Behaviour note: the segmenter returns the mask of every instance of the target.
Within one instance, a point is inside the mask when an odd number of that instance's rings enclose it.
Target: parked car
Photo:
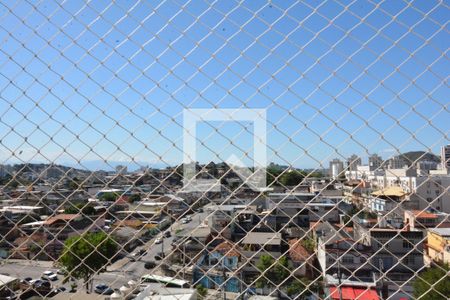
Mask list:
[[[45,271],[41,277],[41,278],[45,280],[54,281],[58,280],[58,276],[52,271]]]
[[[155,260],[162,260],[165,256],[163,252],[158,252],[155,256]]]
[[[161,237],[159,237],[155,239],[155,244],[159,244],[163,242]]]
[[[168,230],[164,232],[164,237],[167,237],[165,238],[171,237],[171,232]]]
[[[136,261],[136,260],[141,258],[142,256],[146,254],[146,250],[145,249],[141,249],[135,252],[130,255],[130,261]]]
[[[67,289],[63,287],[59,287],[59,288],[54,289],[51,291],[49,296],[54,296],[60,293],[61,292],[67,291],[65,290]]]
[[[37,279],[35,280],[30,281],[30,283],[33,287],[35,289],[39,289],[50,290],[51,288],[51,284],[50,282],[46,280]]]
[[[62,275],[66,275],[69,273],[64,269],[58,269],[56,272],[57,274]]]
[[[155,267],[156,267],[156,263],[152,261],[147,261],[149,262],[145,262],[144,267],[146,269],[151,269]]]
[[[100,285],[96,285],[94,291],[96,292],[94,293],[105,295],[110,295],[114,293],[114,292],[110,287],[105,284],[98,284]]]

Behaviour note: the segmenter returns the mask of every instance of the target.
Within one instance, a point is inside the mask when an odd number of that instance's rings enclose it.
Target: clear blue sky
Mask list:
[[[385,158],[400,151],[427,150],[438,153],[440,145],[447,144],[450,125],[447,50],[449,46],[447,5],[434,1],[383,1],[376,10],[377,1],[271,1],[224,1],[115,1],[94,1],[84,4],[80,1],[5,1],[0,4],[0,157],[3,163],[13,163],[19,160],[76,164],[95,160],[128,161],[132,158],[144,164],[162,163],[174,164],[182,161],[182,108],[266,108],[268,117],[268,160],[300,167],[328,166],[328,161],[336,157],[343,158],[355,153],[364,157],[377,152]],[[206,146],[199,145],[199,161],[226,159],[232,152],[241,157],[245,151],[252,151],[251,124],[226,124],[218,123],[199,124],[198,137]],[[223,126],[216,133],[212,128],[213,124]],[[231,138],[237,146],[228,145]],[[242,133],[243,125],[251,125]]]

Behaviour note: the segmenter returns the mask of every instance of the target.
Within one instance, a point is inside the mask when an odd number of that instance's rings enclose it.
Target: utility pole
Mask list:
[[[243,299],[241,300],[245,299],[243,293],[242,295],[243,288],[243,284],[242,279],[243,281],[242,275],[242,271],[239,271],[239,277],[240,291],[239,289],[240,295],[241,293],[240,299]]]
[[[339,299],[342,300],[342,294],[341,281],[342,273],[341,275],[340,262],[340,257],[339,255],[337,259],[338,275],[338,285]]]
[[[381,259],[379,259],[380,278],[381,280],[381,298],[379,299],[386,299],[387,295],[386,289],[383,276],[383,271],[384,267],[383,260]]]
[[[165,256],[164,253],[164,235],[162,235],[161,238],[162,241],[161,246],[162,258],[166,257]]]
[[[185,245],[185,241],[183,241],[183,269],[182,267],[183,271],[183,279],[185,279],[185,275],[186,261]]]
[[[225,268],[224,259],[222,259],[223,276],[223,287],[222,285],[223,293],[223,300],[226,300],[226,273]]]

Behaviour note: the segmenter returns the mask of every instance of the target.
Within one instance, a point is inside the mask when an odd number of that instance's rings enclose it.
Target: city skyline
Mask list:
[[[35,6],[26,2],[1,4],[2,9],[12,12],[1,17],[4,24],[0,28],[3,45],[0,54],[2,64],[0,108],[0,159],[6,163],[14,159],[75,164],[79,161],[109,160],[177,164],[182,156],[182,110],[188,108],[260,108],[267,110],[268,161],[312,168],[333,158],[378,153],[383,156],[419,149],[438,153],[440,145],[449,144],[450,120],[445,82],[449,65],[445,57],[449,44],[444,31],[446,19],[444,7],[431,2],[419,3],[413,8],[401,2],[380,4],[380,11],[371,3],[347,6],[338,2],[329,2],[318,5],[284,1],[271,3],[247,3],[237,6],[220,1],[211,5],[190,2],[184,7],[176,3],[162,2],[155,7],[150,3],[122,3],[116,6],[97,3],[40,3]],[[208,146],[198,150],[206,160],[215,160],[218,153],[223,161],[233,153],[240,157],[253,146],[247,142],[250,129],[242,131],[247,124],[219,124],[219,135],[210,136],[217,124],[199,125],[199,139]],[[183,11],[172,18],[171,12]],[[230,139],[240,147],[229,145]],[[408,24],[417,24],[411,31]],[[128,18],[121,18],[126,10]],[[420,11],[429,11],[426,17]]]
[[[175,167],[182,165],[182,161],[178,164],[171,164],[157,163],[151,164],[144,162],[116,161],[109,161],[107,162],[99,160],[97,161],[84,161],[79,164],[55,163],[36,162],[30,161],[13,163],[7,165],[34,164],[45,164],[49,165],[53,164],[71,168],[89,171],[109,171],[107,172],[115,171],[117,167],[126,167],[129,171],[134,172],[148,168],[153,169],[161,169]],[[369,165],[371,156],[375,155],[379,156],[377,153],[372,153],[367,156],[359,156],[353,153],[350,157],[344,158],[333,158],[328,161],[324,161],[323,165],[312,167],[307,167],[288,165],[279,164],[269,161],[266,166],[267,167],[273,164],[288,168],[290,167],[298,169],[313,170],[327,170],[330,162],[336,159],[343,163],[344,168],[349,167],[350,159],[360,159],[352,163],[354,166],[359,165]],[[381,158],[383,163],[387,163],[393,158],[405,154],[401,153],[385,157],[380,156]],[[422,152],[425,154],[430,154],[434,155],[436,159],[442,160],[438,153],[434,153],[415,150],[417,151],[409,151],[405,153],[416,152]],[[227,163],[223,161],[195,161],[201,165],[206,165],[212,162],[217,163]]]

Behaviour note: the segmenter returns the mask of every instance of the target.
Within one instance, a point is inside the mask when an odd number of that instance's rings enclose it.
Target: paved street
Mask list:
[[[144,249],[148,252],[140,259],[131,263],[130,258],[122,258],[121,267],[114,269],[114,273],[122,273],[128,276],[132,276],[134,280],[138,279],[149,271],[144,268],[145,261],[154,261],[158,264],[162,261],[155,260],[155,255],[160,252],[164,252],[166,256],[171,253],[172,249],[171,245],[176,234],[180,235],[183,234],[188,234],[194,229],[198,227],[204,221],[208,214],[206,212],[191,214],[192,221],[186,224],[183,224],[179,221],[172,224],[171,229],[172,237],[164,238],[162,244],[155,244],[156,237],[143,246],[137,248],[133,251],[137,251],[140,249]]]
[[[23,263],[9,262],[0,266],[0,273],[3,274],[24,279],[22,278],[30,277],[34,279],[40,278],[44,271],[52,271],[56,273],[57,269],[53,268],[46,267],[41,265],[33,264],[25,265],[27,264]],[[94,277],[94,285],[101,283],[110,283],[113,288],[118,288],[129,281],[130,278],[122,274],[116,274],[108,272],[104,272]],[[69,291],[71,282],[62,283],[63,276],[58,274],[58,280],[52,282],[52,287],[58,287],[65,286]],[[78,281],[77,283],[79,287],[82,286],[82,281]]]
[[[144,245],[135,249],[134,253],[140,249],[144,249],[148,252],[142,257],[136,261],[132,261],[127,257],[122,259],[114,263],[115,269],[108,268],[108,271],[100,274],[94,277],[94,285],[101,283],[105,283],[113,289],[117,289],[132,279],[138,281],[142,275],[149,273],[144,267],[145,262],[149,261],[153,261],[160,265],[161,261],[155,260],[155,255],[163,250],[166,256],[173,250],[171,244],[176,234],[187,234],[200,225],[208,214],[204,212],[191,215],[192,221],[186,224],[179,222],[172,224],[171,228],[172,237],[164,238],[162,243],[158,244],[155,243],[156,238],[151,240]],[[50,270],[56,273],[57,269],[53,267],[52,262],[44,261],[12,260],[2,261],[0,268],[0,273],[22,279],[28,277],[35,279],[40,278],[43,272]],[[63,276],[58,274],[58,280],[51,283],[55,287],[65,286],[69,290],[71,282],[63,284],[62,281]],[[79,289],[82,285],[82,281],[78,281]],[[159,271],[154,270],[156,274]]]

